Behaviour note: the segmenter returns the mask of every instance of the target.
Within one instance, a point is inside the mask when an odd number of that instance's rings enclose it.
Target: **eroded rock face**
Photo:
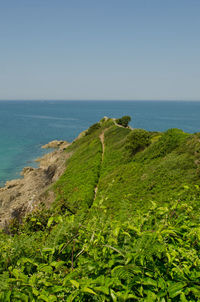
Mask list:
[[[58,145],[56,150],[43,156],[42,158],[36,160],[39,164],[39,168],[25,167],[21,173],[23,177],[15,180],[7,181],[4,187],[0,189],[0,227],[4,227],[11,219],[15,218],[19,219],[20,217],[33,210],[34,210],[43,199],[44,194],[51,185],[54,182],[61,176],[64,171],[66,167],[65,162],[72,154],[65,152],[65,150],[69,144],[63,141],[59,146]],[[49,198],[45,194],[45,204],[51,203],[54,199],[54,195],[52,191],[49,194]]]

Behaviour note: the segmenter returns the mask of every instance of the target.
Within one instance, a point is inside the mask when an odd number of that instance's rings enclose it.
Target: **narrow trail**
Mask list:
[[[102,167],[102,163],[104,158],[105,147],[104,138],[104,132],[106,131],[103,131],[99,136],[102,146],[102,152],[101,165]],[[98,181],[98,182],[94,190],[94,198],[93,203],[95,200],[97,195],[99,182],[99,178]]]
[[[105,149],[104,138],[104,130],[100,135],[99,137],[101,141],[102,145],[102,160],[101,163],[103,161]]]
[[[100,142],[101,140],[102,147],[102,151],[101,166],[102,166],[103,161],[104,157],[105,150],[104,135],[106,130],[104,130],[99,136]],[[96,186],[94,189],[94,196],[93,203],[96,199],[96,198],[98,190],[99,182],[99,178]],[[123,126],[116,123],[116,119],[113,119],[114,123],[116,126],[124,128]],[[132,130],[135,130],[130,126],[126,127]],[[101,171],[101,167],[100,166],[100,168]],[[99,177],[100,179],[100,176]]]

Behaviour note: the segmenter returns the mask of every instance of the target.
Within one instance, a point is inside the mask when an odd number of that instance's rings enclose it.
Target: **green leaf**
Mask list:
[[[110,292],[111,297],[113,301],[113,302],[117,302],[117,297],[114,291],[114,290],[111,289]]]
[[[46,264],[43,265],[38,268],[38,271],[49,273],[52,273],[52,269],[53,271],[52,267]]]
[[[74,287],[75,286],[78,290],[80,284],[75,280],[70,280],[70,281]]]
[[[144,292],[148,295],[147,296],[144,300],[146,302],[152,302],[157,300],[157,295],[153,292],[149,290],[148,290]]]
[[[36,263],[31,259],[24,257],[22,258],[21,258],[17,261],[17,265],[21,265],[26,263],[30,263],[36,266],[39,264]]]
[[[33,275],[29,278],[29,283],[32,287],[33,286],[37,283],[37,275],[35,274]]]
[[[132,299],[141,300],[141,299],[133,294],[128,294],[127,299]]]
[[[29,302],[29,300],[28,296],[23,293],[18,292],[18,293],[15,292],[13,296],[13,298],[17,298],[18,299],[22,302]]]
[[[84,287],[82,290],[82,292],[89,293],[95,295],[97,295],[93,290],[87,287]]]
[[[57,300],[56,296],[52,295],[51,295],[47,298],[49,298],[49,302],[53,302],[57,301]]]
[[[44,301],[49,302],[49,297],[43,294],[38,297],[38,298],[43,300]]]
[[[79,292],[77,291],[75,292],[74,292],[69,296],[67,298],[67,302],[71,302],[78,296]]]
[[[184,293],[181,293],[180,297],[180,301],[183,302],[188,302],[188,300],[186,298]]]
[[[63,248],[66,244],[67,243],[63,243],[59,245],[58,252],[60,253]]]
[[[35,217],[34,217],[29,220],[33,222],[37,220]]]
[[[54,221],[54,217],[52,215],[48,220],[47,227],[49,228],[53,222]]]
[[[58,286],[53,286],[51,289],[53,293],[55,293],[64,291],[64,290],[63,286],[60,286],[56,285]]]
[[[120,227],[118,227],[113,230],[113,234],[116,238],[118,236],[120,231]]]
[[[151,286],[157,287],[157,281],[154,280],[150,278],[145,278],[141,280],[141,284],[144,285],[153,285]]]
[[[12,293],[10,289],[5,295],[4,293],[4,298],[3,299],[5,300],[1,300],[5,302],[10,302],[11,301],[10,298]]]
[[[164,279],[163,278],[159,278],[158,281],[158,287],[164,290],[166,287],[166,283]]]
[[[105,286],[101,286],[93,288],[96,290],[94,291],[98,291],[103,293],[107,295],[109,295],[109,288]]]
[[[61,267],[67,263],[64,261],[55,261],[49,264],[57,269]]]
[[[61,215],[55,217],[56,222],[57,222],[60,223],[58,222],[62,223],[63,221],[63,219]]]
[[[43,248],[42,251],[43,253],[47,253],[54,254],[55,250],[54,248]]]
[[[15,269],[14,270],[13,268],[12,273],[16,279],[18,279],[20,274],[19,270]]]
[[[39,291],[37,289],[33,288],[32,287],[32,291],[35,296],[38,296],[39,295]]]
[[[186,283],[178,282],[177,283],[171,284],[168,288],[168,290],[170,298],[173,298],[181,294],[183,288],[187,285]]]

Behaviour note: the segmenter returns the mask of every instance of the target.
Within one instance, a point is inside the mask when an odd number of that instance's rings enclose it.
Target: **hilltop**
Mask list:
[[[0,236],[1,265],[0,272],[0,301],[170,301],[198,301],[200,297],[200,261],[199,257],[200,243],[199,219],[200,149],[200,133],[188,134],[178,129],[170,129],[165,132],[151,132],[141,129],[132,129],[118,124],[115,119],[104,118],[99,122],[93,125],[70,144],[55,151],[52,160],[52,154],[41,160],[41,168],[25,170],[26,189],[30,194],[34,193],[34,199],[13,206],[9,214],[12,219]],[[41,190],[31,191],[33,181],[26,177],[37,173],[41,186]],[[16,198],[8,198],[7,207],[16,202]],[[13,188],[12,183],[8,183],[2,194]]]

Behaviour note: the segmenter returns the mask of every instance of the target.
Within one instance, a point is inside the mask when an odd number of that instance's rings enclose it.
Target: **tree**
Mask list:
[[[131,117],[129,116],[124,116],[118,119],[116,119],[116,123],[124,127],[127,127],[130,121],[131,121]]]

